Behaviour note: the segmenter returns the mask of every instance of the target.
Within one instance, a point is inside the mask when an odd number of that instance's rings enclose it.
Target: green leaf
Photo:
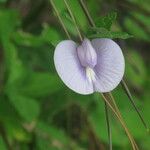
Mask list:
[[[38,102],[39,101],[37,101],[34,99],[20,95],[13,93],[9,95],[9,97],[10,101],[15,108],[19,115],[24,119],[29,122],[37,119],[39,115],[40,111],[40,106]]]
[[[60,79],[57,75],[46,72],[41,73],[35,72],[37,73],[31,72],[29,76],[26,80],[26,83],[21,87],[20,92],[25,95],[28,95],[30,97],[41,97],[52,94],[53,93],[58,92],[63,87],[62,83]]]
[[[129,33],[123,32],[119,32],[115,31],[117,32],[106,30],[108,29],[102,28],[91,28],[90,32],[92,32],[92,33],[87,36],[90,38],[106,38],[117,39],[115,38],[123,39],[127,39],[132,37],[132,35],[127,34]],[[93,34],[93,32],[96,32],[96,33]]]
[[[113,11],[114,12],[111,12],[105,16],[104,17],[100,17],[96,22],[96,26],[99,27],[104,28],[108,30],[110,30],[113,23],[116,19],[117,15],[117,13]]]
[[[132,38],[133,36],[125,32],[111,32],[111,33],[112,38],[116,39],[114,38],[125,39]]]
[[[12,104],[8,99],[6,96],[1,96],[0,99],[0,120],[3,125],[5,128],[6,133],[11,139],[15,139],[19,141],[23,141],[25,142],[30,140],[30,135],[26,132],[22,126],[22,123],[20,118],[18,114]]]
[[[50,141],[45,139],[40,136],[36,136],[36,149],[39,150],[44,150],[42,149],[47,150],[59,150],[59,148],[57,148],[51,145],[50,142]],[[62,150],[63,150],[63,149],[62,148]]]
[[[19,142],[29,142],[31,139],[32,138],[30,134],[23,128],[21,120],[16,117],[12,117],[10,114],[9,118],[5,119],[4,122],[5,129],[8,136],[9,137],[12,139],[14,139],[18,141]]]
[[[15,43],[19,45],[34,47],[38,47],[42,46],[46,44],[53,44],[51,45],[55,46],[62,40],[62,36],[61,35],[55,28],[51,27],[46,24],[44,24],[44,27],[41,34],[37,35],[33,35],[33,34],[21,31],[17,32],[14,33],[13,36]]]
[[[95,108],[94,108],[90,111],[88,117],[89,115],[89,120],[93,128],[94,132],[100,140],[101,140],[106,143],[108,143],[107,129],[105,116],[104,103],[101,103],[104,101],[100,98],[99,94],[98,97],[95,97]],[[128,142],[128,139],[124,133],[124,131],[119,123],[116,122],[116,120],[112,114],[111,116],[112,112],[111,114],[112,111],[110,111],[111,125],[112,130],[112,134],[113,144],[119,146],[127,146]],[[119,141],[117,140],[120,139]]]
[[[26,76],[27,72],[26,68],[24,67],[22,62],[18,57],[18,55],[16,47],[10,42],[6,42],[4,45],[5,53],[6,67],[8,75],[7,76],[7,81],[5,87],[6,93],[9,93],[9,91],[16,89],[21,85],[23,81]]]
[[[46,24],[44,24],[44,28],[42,32],[41,36],[45,42],[46,40],[47,43],[51,43],[54,47],[55,46],[62,40],[62,36],[61,35],[59,31],[58,33],[58,29],[57,31],[54,27],[51,27]]]
[[[142,87],[144,84],[146,80],[147,75],[146,71],[146,67],[144,63],[143,59],[140,55],[139,53],[138,53],[134,50],[130,50],[127,56],[126,68],[126,72],[125,73],[128,80],[130,84],[134,87],[138,88],[142,88]]]
[[[56,139],[62,142],[62,143],[67,144],[68,142],[68,138],[65,134],[61,129],[57,129],[57,128],[51,125],[49,125],[43,122],[39,122],[37,125],[38,132],[39,134],[44,133],[48,134],[52,139]]]
[[[0,3],[4,3],[8,1],[6,0],[0,0]]]
[[[26,74],[26,70],[25,67],[24,67],[22,62],[18,57],[17,49],[12,45],[10,43],[10,47],[7,48],[11,48],[9,50],[10,53],[9,56],[7,55],[9,58],[9,77],[7,83],[7,84],[15,86],[14,85],[16,84],[22,80],[23,80]]]
[[[42,149],[47,148],[46,150],[56,149],[57,150],[64,150],[68,149],[75,150],[85,150],[83,149],[79,146],[64,133],[63,130],[56,128],[56,127],[41,121],[37,124],[36,133],[37,140],[36,143],[37,141],[37,146],[38,150],[44,150]]]
[[[126,29],[127,27],[128,32],[132,34],[132,36],[133,34],[136,39],[141,39],[147,41],[149,41],[150,40],[149,35],[145,30],[144,32],[144,29],[138,24],[133,20],[129,18],[128,17],[125,21],[125,24],[124,22]]]
[[[46,43],[40,35],[32,35],[32,34],[21,31],[17,32],[16,31],[13,35],[13,38],[16,44],[26,46],[34,47],[38,47],[42,46]]]
[[[16,27],[20,22],[18,15],[18,13],[17,12],[13,10],[1,9],[0,12],[0,21],[1,19],[0,24],[0,37],[3,42],[7,40],[11,37],[13,32]]]
[[[0,136],[0,150],[7,150],[6,143],[5,145],[3,138],[2,140],[2,136]]]
[[[78,25],[82,31],[86,31],[87,29],[88,22],[86,17],[83,11],[83,10],[80,5],[78,1],[76,0],[71,0],[67,1],[73,13],[73,14],[75,17]],[[64,23],[68,31],[75,36],[78,36],[78,34],[75,27],[74,23],[73,23],[64,16],[64,12],[66,12],[66,10],[67,10],[65,5],[63,1],[57,0],[55,0],[55,4],[57,8]]]
[[[138,138],[142,138],[141,139],[145,137],[146,130],[145,129],[139,118],[137,114],[133,108],[134,107],[129,106],[131,107],[125,108],[127,109],[122,110],[122,114],[125,116],[125,120],[129,129],[131,129],[132,133],[133,136],[138,139]],[[135,119],[130,119],[133,118]],[[129,103],[128,105],[130,105]],[[138,127],[137,125],[138,123]],[[141,107],[142,109],[142,106]]]

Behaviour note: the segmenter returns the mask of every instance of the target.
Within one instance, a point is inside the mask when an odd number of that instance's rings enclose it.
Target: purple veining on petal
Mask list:
[[[88,82],[87,78],[86,77],[86,72],[84,67],[82,66],[81,65],[79,59],[77,55],[77,44],[74,42],[70,40],[65,40],[67,41],[63,41],[58,44],[55,50],[54,57],[54,61],[56,69],[58,73],[58,74],[62,80],[69,88],[78,93],[83,94],[90,94],[94,92],[92,83]]]
[[[92,44],[96,51],[98,59],[97,60],[97,64],[94,68],[94,69],[96,76],[96,80],[94,83],[95,90],[101,92],[108,92],[112,90],[119,84],[123,77],[124,73],[125,66],[124,57],[122,53],[121,49],[118,44],[117,44],[113,41],[110,39],[94,39],[93,41],[92,39]]]
[[[91,43],[90,40],[86,39],[84,39],[82,43],[82,45],[80,45],[77,49],[78,56],[81,64],[82,66],[87,67],[94,68],[97,63],[97,56],[96,52]]]
[[[124,57],[120,48],[115,42],[110,39],[95,39],[90,42],[87,38],[82,43],[82,44],[83,45],[79,46],[74,42],[70,40],[63,41],[58,44],[55,50],[54,59],[55,66],[58,73],[60,77],[67,86],[74,91],[81,94],[90,94],[94,92],[109,92],[115,88],[120,82],[123,76],[125,67]]]

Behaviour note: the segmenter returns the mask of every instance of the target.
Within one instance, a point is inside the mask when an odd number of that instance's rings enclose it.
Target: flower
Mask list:
[[[95,92],[99,92],[103,93],[112,91],[119,84],[123,77],[124,73],[125,66],[124,57],[121,49],[117,43],[110,39],[104,38],[98,39],[100,38],[94,39],[91,42],[90,40],[85,38],[80,46],[73,41],[71,40],[65,40],[59,43],[56,47],[54,54],[54,61],[56,69],[58,73],[58,74],[62,80],[69,88],[78,93],[86,95],[87,94],[91,94]]]

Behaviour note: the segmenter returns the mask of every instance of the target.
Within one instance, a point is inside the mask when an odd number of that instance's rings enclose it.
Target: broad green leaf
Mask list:
[[[21,87],[20,91],[22,94],[27,95],[31,97],[41,97],[52,94],[56,92],[57,92],[62,89],[63,86],[61,81],[58,77],[57,75],[46,72],[41,73],[35,72],[36,73],[32,72],[34,73],[31,72],[30,76],[26,79],[26,83]]]
[[[144,63],[143,58],[135,51],[131,50],[131,52],[130,50],[127,56],[126,67],[126,71],[125,73],[128,80],[131,85],[138,88],[142,88],[142,87],[144,84],[146,80],[147,75],[146,71],[146,67]]]
[[[8,1],[6,0],[0,0],[0,3],[4,3]]]
[[[51,144],[49,139],[45,139],[40,136],[36,136],[36,143],[35,147],[36,145],[36,150],[44,150],[42,149],[47,150],[60,150],[59,147],[52,146],[52,144]],[[63,150],[65,149],[63,149],[62,148],[62,147],[60,148]],[[59,145],[59,144],[58,143],[58,145]],[[61,145],[61,144],[60,143],[60,145]]]
[[[51,27],[46,24],[44,24],[43,28],[42,33],[38,35],[34,35],[30,33],[22,32],[24,31],[15,32],[13,35],[14,40],[16,44],[24,46],[33,47],[39,47],[44,45],[47,44],[51,45],[56,46],[57,43],[58,45],[58,42],[62,40],[62,36],[61,35],[55,28]]]
[[[129,18],[128,17],[125,21],[125,25],[129,32],[137,39],[141,39],[147,41],[149,41],[150,40],[149,36],[146,32],[145,30],[144,32],[144,30],[141,26],[131,19]]]
[[[86,31],[87,29],[87,23],[88,25],[87,19],[81,7],[80,6],[79,2],[75,0],[67,0],[68,3],[73,13],[73,14],[75,17],[78,25],[82,31]],[[55,4],[59,12],[62,19],[65,24],[65,25],[70,33],[73,34],[73,35],[78,37],[78,36],[74,23],[69,20],[68,21],[68,17],[67,19],[65,15],[64,17],[64,11],[65,13],[67,9],[63,1],[57,0],[55,0]]]
[[[117,103],[117,104],[121,111],[125,109],[125,110],[129,108],[133,109],[134,111],[134,108],[133,108],[131,103],[121,85],[119,85],[118,88],[114,89],[113,92],[112,92],[115,99]],[[137,107],[141,107],[141,103],[137,98],[135,94],[136,93],[132,93],[132,96],[135,102]]]
[[[141,108],[143,113],[143,115],[145,119],[148,124],[149,129],[150,128],[150,124],[149,113],[150,115],[149,102],[150,93],[149,90],[147,94],[146,92],[141,98],[142,101],[143,99],[143,104]]]
[[[2,95],[4,96],[0,96],[0,105],[1,103],[0,108],[0,120],[3,120],[3,122],[6,118],[6,120],[10,118],[10,113],[12,118],[17,118],[18,117],[15,110],[6,96]]]
[[[89,113],[89,120],[93,128],[94,132],[100,140],[101,140],[106,143],[108,143],[107,127],[106,124],[105,113],[103,100],[102,100],[99,95],[95,100],[96,100],[95,105],[96,105],[94,109],[90,112]],[[121,126],[117,121],[116,116],[115,118],[112,114],[112,111],[110,110],[111,123],[113,142],[114,145],[123,146],[127,146],[128,142],[128,138],[127,138],[125,133],[124,132],[124,131]],[[117,140],[120,139],[119,141]]]
[[[129,33],[124,32],[110,31],[104,28],[91,28],[91,32],[97,32],[95,33],[89,34],[88,37],[91,38],[106,38],[117,39],[115,38],[123,39],[127,39],[132,37],[132,35],[127,34]]]
[[[149,144],[150,138],[148,134],[145,138],[141,138],[140,141],[141,145],[140,143],[141,146],[141,149],[145,150],[149,150]]]
[[[110,30],[113,23],[116,19],[117,15],[117,13],[113,11],[114,12],[111,12],[105,16],[101,17],[98,19],[97,18],[96,25],[97,27],[104,28],[108,30]]]
[[[29,97],[24,96],[13,93],[9,95],[9,97],[10,101],[15,108],[19,115],[24,119],[29,122],[37,119],[39,115],[40,111],[40,107],[39,102],[34,99],[33,99]]]
[[[7,83],[8,85],[12,85],[15,86],[13,85],[18,83],[17,82],[21,81],[25,76],[26,75],[26,71],[21,61],[18,57],[18,53],[17,50],[13,44],[9,43],[8,45],[7,43],[7,51],[9,51],[9,54],[7,56],[9,60],[8,59],[9,63],[8,61],[9,65],[8,63],[9,67],[8,65],[9,69],[9,75]]]
[[[7,40],[11,37],[13,32],[16,27],[20,22],[18,18],[19,18],[18,15],[18,13],[14,10],[1,9],[0,12],[0,21],[1,19],[0,24],[0,37],[3,42]]]
[[[1,102],[1,106],[2,104],[1,109],[3,105],[4,109],[0,111],[3,111],[3,113],[0,113],[0,119],[3,126],[5,130],[6,134],[11,140],[14,139],[19,140],[17,141],[22,141],[26,142],[30,141],[31,138],[28,132],[27,133],[22,125],[21,119],[17,114],[14,108],[12,107],[14,106],[8,106],[11,104],[7,105],[8,107],[8,108],[4,105],[8,104],[8,102],[5,103],[7,104],[3,104],[6,102],[2,101]],[[11,110],[11,111],[9,110],[10,108]],[[7,101],[6,99],[4,100]],[[7,110],[4,110],[5,109]],[[7,111],[9,112],[6,112]]]
[[[122,110],[122,114],[126,117],[124,117],[128,127],[130,130],[133,136],[138,139],[138,138],[142,138],[141,139],[145,137],[146,133],[146,132],[145,128],[141,122],[141,121],[138,116],[133,107],[130,106],[126,109]],[[142,110],[142,106],[141,104],[141,108]],[[128,105],[130,105],[129,103]],[[142,111],[141,112],[142,114]]]
[[[97,16],[97,15],[103,6],[101,5],[94,5],[96,4],[95,1],[91,0],[88,0],[86,3],[86,4],[91,15],[94,21],[95,21],[95,18],[97,18],[93,16]]]
[[[0,118],[1,122],[5,128],[6,132],[8,136],[9,137],[13,139],[15,139],[19,141],[28,141],[30,140],[30,136],[29,135],[23,128],[21,124],[21,120],[15,109],[12,104],[6,97],[7,96],[3,97],[1,95],[0,100],[0,104],[1,102],[0,109]]]
[[[43,122],[39,122],[37,126],[36,133],[36,141],[37,145],[36,146],[38,150],[42,150],[43,148],[47,150],[55,149],[57,150],[61,149],[64,150],[66,146],[67,139],[66,138],[61,131],[60,131],[54,127]],[[42,135],[44,135],[48,138],[46,138]],[[54,143],[56,142],[57,144]]]
[[[14,139],[20,142],[29,142],[31,139],[32,138],[30,134],[26,131],[25,130],[22,125],[22,123],[20,119],[16,118],[10,116],[10,117],[3,121],[5,122],[3,123],[5,127],[7,135],[12,139]]]
[[[38,139],[37,144],[37,146],[39,150],[42,150],[42,144],[43,146],[43,147],[47,148],[47,150],[55,149],[58,150],[65,150],[67,149],[78,150],[76,149],[81,150],[86,150],[84,149],[83,149],[79,146],[72,140],[60,129],[56,128],[56,127],[41,121],[37,125],[36,131],[37,141]]]
[[[16,31],[13,35],[13,38],[16,44],[26,46],[35,47],[39,47],[45,44],[46,43],[40,35],[32,35],[32,34],[21,31],[17,32]]]
[[[39,122],[37,125],[37,133],[39,134],[44,133],[48,134],[51,138],[52,139],[56,139],[66,145],[68,142],[68,138],[65,134],[61,129],[57,129],[57,128],[51,125],[46,124],[43,122]]]
[[[150,25],[150,18],[149,17],[137,12],[135,13],[134,11],[133,14],[131,15],[133,15],[140,21],[144,24],[146,24],[144,25],[148,27],[146,28],[150,30],[149,23]]]
[[[53,27],[51,27],[46,24],[44,24],[44,29],[43,29],[41,37],[44,38],[42,39],[48,43],[50,43],[54,46],[56,46],[62,39],[62,35]]]
[[[0,137],[0,150],[7,150],[7,147],[1,135]]]
[[[146,11],[144,12],[149,12],[149,0],[144,0],[144,4],[143,1],[139,0],[127,0],[132,3],[129,3],[129,5],[132,5],[137,7],[138,9],[138,7],[143,9],[141,10],[145,10],[144,11],[140,11],[142,15],[142,12]],[[133,8],[133,10],[134,10],[134,9]]]

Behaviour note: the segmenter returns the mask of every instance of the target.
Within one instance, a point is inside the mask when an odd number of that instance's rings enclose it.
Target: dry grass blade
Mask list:
[[[104,99],[107,104],[111,109],[120,122],[126,133],[131,143],[133,150],[139,150],[138,147],[135,142],[133,138],[125,124],[123,120],[120,112],[117,106],[116,107],[116,103],[114,103],[114,101],[111,96],[110,93],[104,93],[106,94],[102,94],[103,99]]]
[[[108,93],[116,109],[122,120],[123,120],[122,116],[117,105],[113,96],[112,93],[108,92],[110,93]],[[137,149],[138,150],[139,149],[135,141],[134,142],[134,137],[133,139],[134,143]],[[125,124],[125,126],[126,126],[126,125]],[[127,129],[128,129],[128,128],[127,127]],[[130,133],[130,135],[131,135],[131,134]]]
[[[58,18],[60,22],[60,23],[62,26],[68,38],[71,39],[71,38],[68,31],[67,30],[59,14],[59,12],[56,7],[53,1],[54,0],[50,0],[50,2],[52,6],[55,11]]]
[[[71,9],[66,0],[64,0],[64,2],[66,6],[71,17],[73,21],[79,36],[79,37],[82,42],[83,39],[81,33],[79,29],[75,18],[71,10]]]
[[[95,27],[95,24],[88,10],[86,5],[85,4],[83,0],[79,0],[81,6],[88,20],[90,25],[94,27]]]

